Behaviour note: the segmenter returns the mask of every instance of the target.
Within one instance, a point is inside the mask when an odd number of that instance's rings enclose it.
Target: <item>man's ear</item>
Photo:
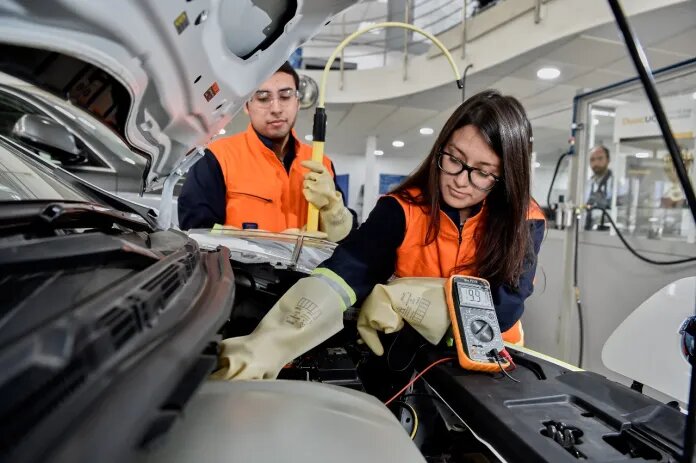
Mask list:
[[[248,107],[249,103],[247,100],[244,105],[244,111],[246,115],[249,115],[249,112]]]

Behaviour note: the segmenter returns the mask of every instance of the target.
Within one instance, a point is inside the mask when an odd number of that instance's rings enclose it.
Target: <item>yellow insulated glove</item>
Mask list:
[[[249,335],[222,340],[222,352],[219,358],[219,369],[212,374],[213,379],[274,379],[287,363],[316,346],[338,332],[343,328],[343,312],[346,308],[345,303],[326,281],[316,277],[308,277],[300,280],[285,293],[264,317],[254,331]]]
[[[434,345],[440,342],[451,323],[446,306],[444,285],[447,280],[440,278],[399,278],[385,285],[376,285],[363,304],[358,319],[358,331],[362,339],[375,354],[379,356],[383,355],[384,349],[376,332],[393,333],[403,328],[404,320],[408,323],[427,340]]]
[[[303,193],[306,199],[319,210],[320,222],[319,229],[326,233],[330,241],[337,242],[345,238],[351,231],[353,220],[352,214],[344,205],[341,193],[336,191],[334,179],[327,168],[320,162],[308,160],[301,163],[302,166],[310,170],[305,176],[303,184]]]

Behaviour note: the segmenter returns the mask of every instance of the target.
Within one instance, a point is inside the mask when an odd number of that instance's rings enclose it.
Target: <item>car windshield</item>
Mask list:
[[[31,158],[9,149],[0,142],[0,202],[44,200],[73,201],[79,201],[94,202],[92,198],[57,178],[50,168]]]
[[[83,110],[48,93],[31,86],[25,85],[0,89],[0,134],[13,139],[30,149],[44,159],[56,165],[68,168],[106,169],[111,168],[122,170],[117,160],[124,161],[140,171],[134,174],[139,180],[146,165],[146,160],[129,149],[124,141],[108,127]],[[105,152],[110,154],[106,157],[114,159],[105,159]],[[62,129],[56,131],[56,124]],[[56,141],[63,139],[62,143]]]
[[[123,140],[111,129],[86,112],[67,102],[54,97],[43,92],[36,91],[36,96],[43,100],[53,108],[77,123],[78,129],[91,137],[100,141],[108,150],[116,155],[124,161],[130,164],[139,166],[144,169],[146,162],[144,158],[134,153],[128,148]]]

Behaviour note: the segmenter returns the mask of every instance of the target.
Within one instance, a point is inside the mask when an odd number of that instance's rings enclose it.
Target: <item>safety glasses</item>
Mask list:
[[[276,96],[273,92],[261,90],[254,93],[250,100],[260,107],[267,108],[271,106],[274,100],[277,100],[282,107],[289,104],[300,96],[299,90],[289,88],[280,90]]]
[[[438,168],[444,173],[455,176],[467,171],[469,182],[477,189],[483,191],[489,191],[493,189],[496,184],[500,179],[498,176],[470,166],[454,156],[440,149],[438,157]]]

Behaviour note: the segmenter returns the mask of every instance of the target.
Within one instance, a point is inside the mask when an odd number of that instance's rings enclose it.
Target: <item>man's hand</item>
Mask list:
[[[333,177],[325,166],[321,162],[309,160],[301,163],[302,166],[310,170],[304,177],[303,192],[306,199],[318,209],[321,210],[338,201],[342,201],[341,195],[336,191]]]
[[[305,175],[303,192],[306,200],[319,209],[320,215],[320,230],[326,232],[330,241],[337,242],[347,237],[352,228],[353,219],[352,215],[344,205],[341,193],[336,190],[333,177],[324,165],[316,161],[307,160],[300,164],[311,171]]]

